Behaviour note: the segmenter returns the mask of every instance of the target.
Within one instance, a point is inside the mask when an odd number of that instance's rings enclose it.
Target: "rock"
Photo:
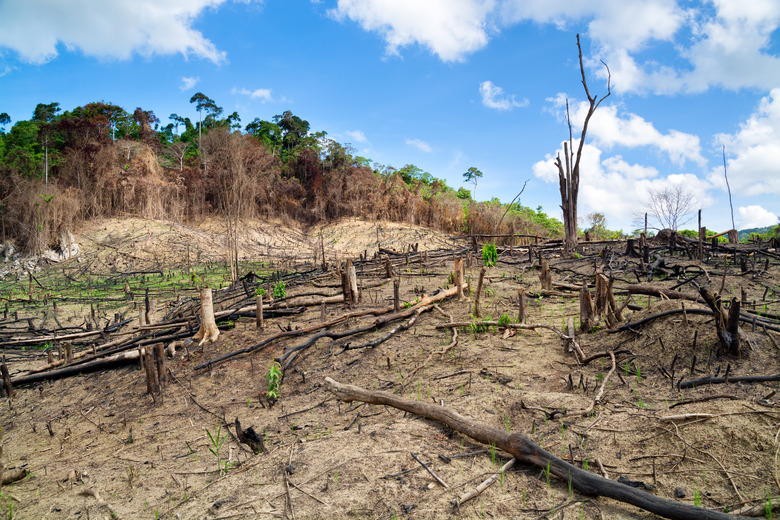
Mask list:
[[[5,263],[6,262],[10,261],[16,252],[14,246],[10,243],[9,243],[5,245],[5,246],[2,250],[2,259]]]
[[[62,260],[65,260],[78,255],[80,250],[79,245],[75,241],[72,234],[69,230],[60,234],[59,252]]]
[[[61,255],[52,250],[46,250],[41,254],[41,258],[50,261],[54,263],[59,263],[62,259]]]
[[[677,498],[685,498],[686,496],[686,494],[683,488],[681,487],[677,487],[674,491],[676,499]]]

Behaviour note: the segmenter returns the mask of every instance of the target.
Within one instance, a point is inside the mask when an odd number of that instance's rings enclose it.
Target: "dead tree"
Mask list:
[[[588,88],[585,75],[579,33],[577,39],[578,54],[583,86],[589,102],[589,107],[583,125],[575,157],[571,121],[569,113],[568,98],[566,102],[567,121],[569,130],[569,141],[563,143],[564,158],[565,164],[561,159],[560,152],[556,158],[555,163],[558,169],[559,177],[559,187],[561,196],[565,236],[565,250],[570,250],[577,246],[578,242],[577,225],[577,202],[579,186],[581,157],[590,119],[602,101],[611,95],[611,76],[608,66],[602,61],[607,70],[608,78],[608,93],[600,99],[596,96],[591,95]]]

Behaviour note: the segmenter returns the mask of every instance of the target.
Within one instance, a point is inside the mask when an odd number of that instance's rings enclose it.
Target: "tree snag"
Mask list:
[[[569,141],[563,143],[565,165],[561,160],[560,152],[555,161],[559,175],[559,187],[561,196],[565,234],[565,250],[569,251],[578,245],[577,217],[577,203],[580,174],[580,163],[586,135],[590,119],[602,101],[611,95],[611,74],[607,65],[602,61],[607,71],[608,77],[608,93],[600,99],[596,96],[591,95],[588,88],[585,75],[579,34],[577,34],[577,42],[579,61],[583,86],[589,102],[589,108],[584,121],[575,158],[571,121],[569,114],[568,98],[566,102],[567,119],[569,130]]]
[[[541,271],[539,277],[542,289],[548,291],[552,290],[552,280],[551,271],[549,267],[548,261],[545,259],[541,259]]]
[[[201,322],[199,330],[192,339],[199,342],[198,347],[208,342],[214,342],[219,337],[220,332],[216,325],[213,306],[212,289],[208,287],[200,288],[201,312]]]
[[[485,425],[442,406],[410,400],[384,391],[373,391],[350,385],[341,384],[326,376],[325,388],[345,402],[358,401],[373,404],[389,406],[440,422],[477,441],[503,450],[515,457],[518,462],[532,465],[546,470],[565,481],[569,482],[573,488],[586,495],[607,497],[636,506],[665,518],[687,520],[733,520],[737,517],[724,513],[659,497],[621,483],[610,480],[570,464],[546,451],[522,434],[510,434],[500,429]]]

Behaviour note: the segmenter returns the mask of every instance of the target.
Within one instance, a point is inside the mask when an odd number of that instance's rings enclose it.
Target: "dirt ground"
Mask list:
[[[374,348],[344,350],[345,341],[323,339],[297,357],[286,371],[277,402],[266,399],[268,368],[286,347],[302,343],[306,337],[276,341],[257,351],[199,370],[194,366],[290,329],[314,326],[322,320],[320,305],[292,318],[271,318],[259,332],[253,319],[240,319],[214,343],[167,360],[172,376],[160,400],[147,395],[144,373],[135,365],[17,388],[15,399],[2,403],[2,458],[7,472],[23,466],[30,475],[1,489],[0,516],[17,519],[122,519],[337,518],[396,519],[481,518],[646,519],[654,516],[613,500],[584,496],[539,468],[517,464],[480,495],[456,508],[451,502],[492,475],[511,457],[435,423],[388,407],[342,403],[322,387],[325,378],[442,405],[491,426],[524,434],[552,453],[596,473],[643,483],[657,495],[728,512],[780,502],[778,471],[780,416],[777,383],[733,383],[678,390],[676,382],[728,372],[732,376],[780,374],[776,333],[770,338],[759,325],[742,324],[750,344],[739,359],[721,354],[711,316],[674,314],[622,332],[599,331],[576,336],[586,355],[619,351],[615,372],[607,355],[581,366],[554,332],[460,328],[457,345],[408,378],[430,355],[451,343],[451,331],[436,326],[450,320],[437,311],[423,312],[414,325]],[[416,242],[420,251],[466,246],[424,228],[350,221],[314,230],[291,229],[275,223],[249,225],[242,241],[242,258],[271,260],[291,270],[312,262],[324,245],[328,263],[384,248],[405,251]],[[84,260],[99,258],[103,267],[120,271],[185,265],[184,257],[219,260],[220,226],[214,221],[195,227],[129,219],[103,222],[78,234]],[[524,249],[502,252],[497,265],[488,269],[482,300],[482,318],[517,317],[518,287],[530,293],[527,323],[563,327],[568,317],[580,315],[577,295],[541,296],[537,265],[529,263]],[[618,304],[627,296],[619,290],[637,281],[632,271],[637,262],[620,255],[626,244],[603,256],[586,249],[578,260],[550,257],[554,282],[592,282],[596,264],[613,274]],[[780,314],[778,261],[744,275],[732,265],[724,282],[723,298],[742,295],[764,314]],[[451,285],[452,260],[448,257],[400,266],[400,300],[408,303]],[[343,304],[327,304],[325,318],[393,304],[393,282],[363,290],[361,302],[348,312]],[[638,310],[626,313],[631,321],[681,307],[680,301],[632,296]],[[264,435],[268,453],[255,455],[234,439],[234,419]],[[6,349],[12,375],[47,362],[44,353]],[[300,285],[290,284],[290,295],[315,291],[339,294],[335,272]],[[466,301],[444,300],[439,307],[456,321],[473,321],[473,297]],[[697,281],[717,291],[722,281],[723,264],[712,262]],[[587,409],[607,376],[604,397],[592,414],[547,416],[553,411]],[[363,284],[379,281],[383,270],[365,267],[357,273]],[[475,258],[465,271],[474,290],[482,260]],[[347,342],[357,344],[386,334],[393,324]],[[410,454],[415,453],[449,486],[444,489]],[[337,325],[336,330],[356,327],[376,319],[372,315]],[[227,435],[217,457],[211,452],[216,434]],[[685,258],[670,261],[685,267],[699,264]],[[676,277],[654,284],[673,288]],[[702,304],[685,302],[685,309],[707,308]],[[688,419],[668,420],[669,416],[686,414]]]

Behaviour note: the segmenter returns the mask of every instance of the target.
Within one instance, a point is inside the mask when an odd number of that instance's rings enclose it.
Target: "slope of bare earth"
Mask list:
[[[508,457],[438,424],[388,407],[341,403],[323,388],[324,378],[399,394],[414,400],[438,403],[495,427],[526,434],[548,450],[589,470],[642,483],[657,495],[720,510],[759,504],[780,494],[777,467],[779,416],[776,383],[733,383],[679,390],[675,382],[728,370],[732,376],[780,373],[777,342],[759,327],[744,326],[750,345],[741,359],[721,355],[710,316],[674,314],[624,332],[579,334],[578,341],[587,355],[620,350],[614,373],[608,356],[581,366],[550,330],[510,332],[480,327],[461,328],[456,340],[442,323],[473,320],[474,301],[443,300],[438,311],[423,312],[410,327],[373,348],[364,344],[387,333],[393,325],[343,340],[322,339],[300,354],[286,371],[278,402],[266,399],[268,367],[288,347],[304,343],[306,336],[271,341],[267,346],[201,370],[196,365],[272,337],[289,328],[305,329],[349,312],[385,308],[393,301],[393,283],[381,283],[382,264],[358,266],[363,289],[361,302],[348,312],[341,303],[312,307],[294,318],[272,318],[258,331],[253,319],[240,319],[215,342],[168,360],[170,378],[162,400],[148,397],[144,375],[135,365],[22,387],[0,414],[5,471],[24,466],[31,474],[4,489],[0,505],[9,518],[47,519],[410,518],[654,518],[633,506],[585,496],[538,468],[517,465],[479,496],[456,509],[450,502],[495,473]],[[244,225],[240,255],[305,266],[324,245],[328,263],[382,247],[405,251],[416,242],[420,251],[456,247],[449,237],[421,228],[349,220],[309,231],[261,221]],[[97,223],[77,233],[84,261],[126,271],[142,265],[181,266],[190,262],[223,259],[221,225],[211,220],[194,227],[129,219]],[[528,262],[528,252],[516,249],[488,270],[481,304],[483,318],[516,317],[518,287],[530,291],[528,322],[561,328],[567,317],[578,315],[578,300],[568,296],[541,296],[537,268]],[[606,257],[585,252],[580,260],[551,259],[554,281],[592,280],[594,267],[608,260],[618,290],[632,283],[634,263],[620,255],[622,244]],[[399,265],[401,302],[410,302],[450,285],[450,257]],[[777,299],[765,287],[780,291],[778,265],[744,275],[732,270],[725,278],[723,295],[742,293],[766,313],[779,315]],[[254,455],[233,438],[235,418],[263,434],[270,453]],[[332,272],[290,289],[290,293],[338,294],[340,282]],[[681,306],[679,302],[633,297],[643,308],[629,317],[633,321]],[[44,364],[46,356],[7,350],[11,372]],[[604,381],[604,401],[589,415],[568,414],[550,419],[547,412],[587,408]],[[370,315],[331,327],[338,332],[374,322]],[[414,452],[449,486],[445,489],[411,457]],[[481,265],[475,261],[465,269],[474,290]],[[722,281],[715,267],[704,266],[715,291]],[[217,432],[227,436],[218,451],[212,443]],[[656,282],[657,286],[672,287],[676,280]],[[695,262],[677,259],[683,270]],[[688,414],[688,419],[669,420],[668,416]],[[685,309],[704,308],[689,301]]]

